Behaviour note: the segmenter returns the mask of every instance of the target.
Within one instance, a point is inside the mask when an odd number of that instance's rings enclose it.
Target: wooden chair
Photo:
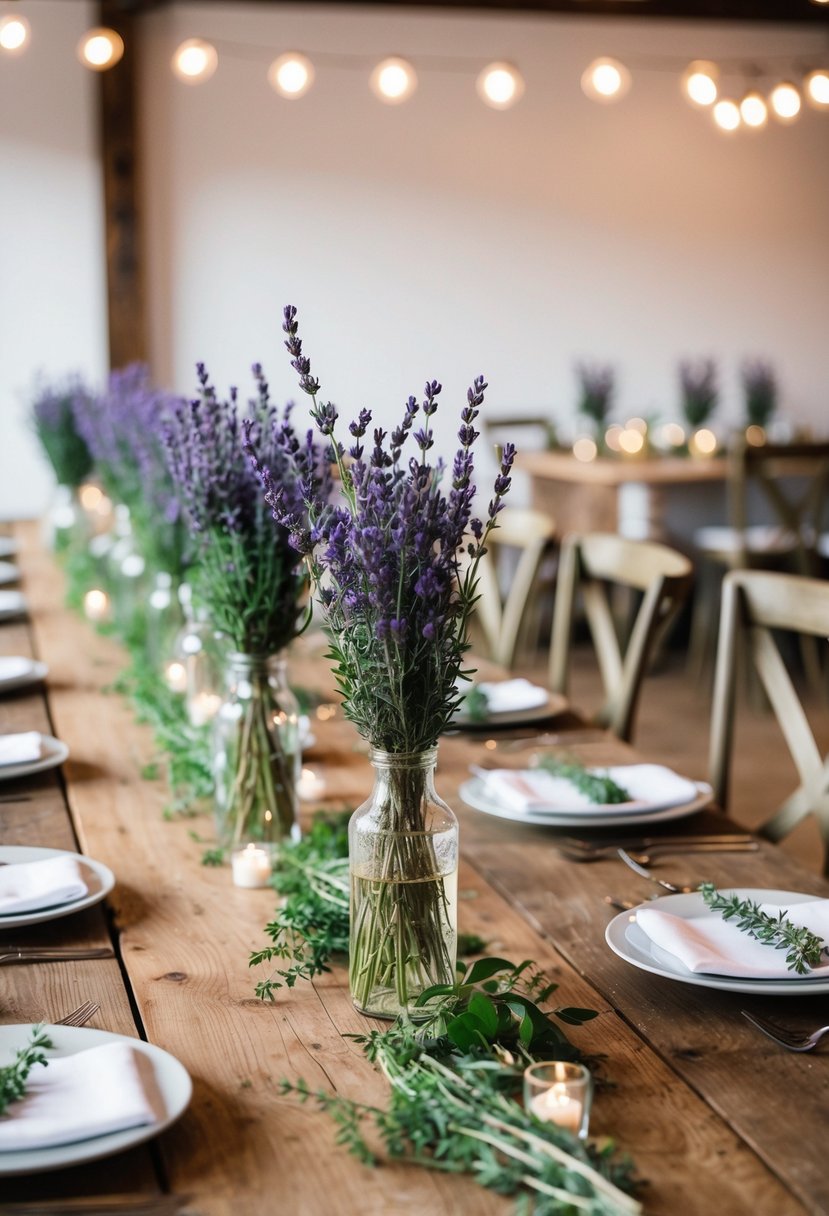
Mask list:
[[[555,424],[550,415],[535,415],[495,416],[486,414],[482,418],[484,432],[493,443],[499,443],[506,439],[514,440],[516,430],[525,431],[530,437],[530,441],[520,444],[525,451],[534,448],[549,449],[556,445],[557,434]]]
[[[765,571],[734,571],[724,579],[715,679],[711,735],[711,772],[715,799],[722,808],[727,807],[734,724],[737,657],[743,637],[749,654],[776,717],[800,777],[800,786],[762,827],[762,834],[777,842],[808,815],[815,815],[824,845],[824,873],[829,873],[829,757],[823,758],[771,630],[787,630],[825,641],[829,635],[829,581]]]
[[[551,558],[555,536],[555,525],[547,515],[531,509],[506,507],[498,516],[498,527],[490,534],[486,553],[479,564],[478,601],[475,607],[476,620],[482,634],[489,657],[506,668],[512,667],[520,645],[526,638],[532,622],[537,620],[541,570],[546,558]],[[517,564],[505,573],[501,568],[503,559],[508,561],[507,550],[517,556]],[[506,595],[502,594],[502,584],[509,583]]]
[[[567,689],[572,632],[577,592],[581,590],[585,611],[599,665],[606,699],[595,720],[627,742],[631,739],[639,694],[650,657],[672,622],[691,585],[692,565],[685,556],[662,544],[625,538],[615,534],[598,533],[568,537],[562,545],[556,594],[550,662],[550,682],[554,691],[566,693]],[[623,656],[608,598],[608,584],[644,593]]]

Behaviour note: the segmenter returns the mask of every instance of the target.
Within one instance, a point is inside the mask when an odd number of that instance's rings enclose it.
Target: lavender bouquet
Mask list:
[[[79,432],[75,420],[74,401],[91,397],[89,391],[78,376],[74,376],[61,383],[51,384],[41,381],[36,387],[32,408],[32,421],[36,435],[52,467],[59,485],[76,489],[92,473],[93,459],[85,440]]]
[[[719,396],[716,365],[713,359],[705,358],[696,360],[682,360],[679,365],[679,373],[683,412],[688,425],[695,429],[704,426],[716,408]]]
[[[766,427],[777,409],[778,385],[773,366],[768,362],[761,359],[746,359],[741,366],[741,378],[744,394],[746,414],[746,424],[762,427]]]
[[[299,439],[290,421],[291,406],[279,412],[270,401],[268,384],[259,365],[253,367],[257,396],[241,408],[235,388],[221,401],[199,363],[199,398],[177,404],[163,432],[171,478],[195,544],[193,579],[197,595],[207,608],[213,624],[229,642],[226,697],[214,721],[214,770],[219,831],[224,844],[253,839],[277,840],[295,832],[299,754],[296,703],[288,688],[283,662],[276,657],[306,626],[310,615],[307,572],[286,528],[273,528],[256,476],[242,448],[242,422],[294,518],[302,519],[304,493],[323,493],[331,474],[311,436]]]
[[[476,596],[476,568],[509,486],[514,446],[506,445],[485,521],[474,517],[473,446],[478,436],[475,425],[487,384],[479,377],[467,393],[448,490],[443,488],[444,465],[429,455],[434,443],[431,419],[437,410],[441,384],[428,381],[421,404],[410,396],[400,423],[391,433],[371,426],[371,413],[363,408],[349,427],[351,439],[347,450],[335,437],[337,408],[318,400],[319,385],[302,350],[294,307],[284,311],[285,342],[302,389],[312,398],[312,418],[327,441],[340,478],[341,500],[334,504],[306,483],[305,506],[300,511],[272,472],[252,432],[249,445],[278,527],[289,531],[299,552],[305,553],[325,611],[336,680],[343,697],[344,712],[371,746],[377,780],[373,797],[353,815],[350,827],[351,899],[350,978],[354,1003],[363,1011],[389,1017],[413,1004],[430,986],[454,981],[457,821],[431,787],[437,741],[464,695],[457,689],[468,647],[467,624]]]
[[[615,373],[613,367],[609,365],[578,363],[575,368],[580,390],[578,411],[593,424],[597,437],[601,436],[609,414],[615,387]]]

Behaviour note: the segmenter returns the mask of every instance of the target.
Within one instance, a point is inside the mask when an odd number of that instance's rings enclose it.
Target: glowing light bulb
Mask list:
[[[287,99],[298,99],[306,94],[314,82],[315,72],[313,65],[307,57],[297,52],[288,52],[278,57],[271,65],[268,72],[268,80],[276,92]]]
[[[486,66],[477,78],[476,87],[479,96],[490,107],[503,110],[511,107],[519,101],[524,92],[524,82],[522,76],[511,64],[504,62],[494,62]]]
[[[176,50],[172,60],[172,69],[179,79],[190,84],[201,84],[212,76],[218,65],[218,56],[214,47],[209,43],[196,38],[183,41]]]
[[[99,622],[107,620],[109,615],[110,602],[107,594],[101,589],[92,589],[85,594],[83,602],[85,615],[89,621]]]
[[[23,51],[30,38],[30,27],[28,22],[24,17],[14,14],[0,18],[0,50],[10,54],[16,54]]]
[[[685,432],[683,427],[674,421],[666,424],[660,429],[660,442],[665,448],[680,447],[685,443]]]
[[[113,67],[122,59],[124,52],[124,42],[120,35],[114,30],[102,26],[89,31],[81,38],[77,49],[78,57],[83,65],[95,71],[104,71]]]
[[[576,440],[573,444],[572,449],[572,453],[575,458],[581,462],[587,463],[595,459],[597,455],[597,445],[592,438],[584,436]]]
[[[722,99],[713,106],[713,117],[716,124],[722,131],[730,133],[736,131],[741,124],[741,117],[740,110],[736,102],[730,99]]]
[[[809,103],[819,109],[829,108],[829,69],[818,69],[809,73],[804,80],[804,86]]]
[[[617,60],[605,57],[593,61],[581,76],[581,86],[584,93],[592,100],[604,103],[612,103],[621,99],[630,88],[631,77],[627,68]]]
[[[759,129],[766,126],[768,119],[768,109],[765,99],[756,91],[749,91],[740,102],[740,115],[744,124],[751,129]]]
[[[648,425],[645,419],[636,416],[629,419],[626,423],[626,429],[637,431],[644,436],[647,434],[648,429]]]
[[[390,57],[380,62],[370,76],[370,86],[378,98],[388,104],[399,104],[410,98],[417,88],[417,77],[413,67],[408,61],[398,57]]]
[[[718,95],[718,84],[719,72],[717,66],[710,61],[699,60],[691,62],[682,77],[682,88],[688,100],[697,107],[704,108],[713,105]]]
[[[699,428],[691,437],[689,445],[693,453],[702,456],[708,457],[713,455],[716,451],[718,445],[716,436],[709,428]]]
[[[612,424],[607,429],[605,433],[605,444],[609,450],[616,452],[621,451],[620,440],[623,429],[619,424]]]
[[[798,90],[792,83],[784,81],[776,85],[770,95],[769,100],[772,110],[779,121],[786,123],[794,121],[797,117],[801,109],[801,98]]]
[[[97,512],[104,496],[102,490],[94,484],[87,483],[80,486],[79,491],[79,496],[80,502],[84,510],[90,512]]]

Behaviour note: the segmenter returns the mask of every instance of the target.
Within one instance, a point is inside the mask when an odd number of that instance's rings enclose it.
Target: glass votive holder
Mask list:
[[[524,1071],[524,1109],[544,1122],[550,1122],[572,1132],[582,1139],[586,1138],[588,1131],[593,1085],[590,1072],[583,1065],[562,1061],[546,1061],[531,1065]]]
[[[245,888],[263,888],[269,885],[273,869],[275,854],[274,846],[268,842],[256,841],[258,842],[241,843],[232,849],[231,858],[232,878],[235,886]]]

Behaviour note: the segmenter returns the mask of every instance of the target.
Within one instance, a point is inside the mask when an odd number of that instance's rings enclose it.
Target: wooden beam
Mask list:
[[[99,0],[99,24],[116,30],[124,40],[125,50],[122,60],[113,68],[100,73],[99,88],[101,154],[103,176],[109,353],[110,366],[115,368],[147,357],[147,345],[143,273],[138,142],[136,108],[136,81],[138,46],[138,23],[117,0]]]

